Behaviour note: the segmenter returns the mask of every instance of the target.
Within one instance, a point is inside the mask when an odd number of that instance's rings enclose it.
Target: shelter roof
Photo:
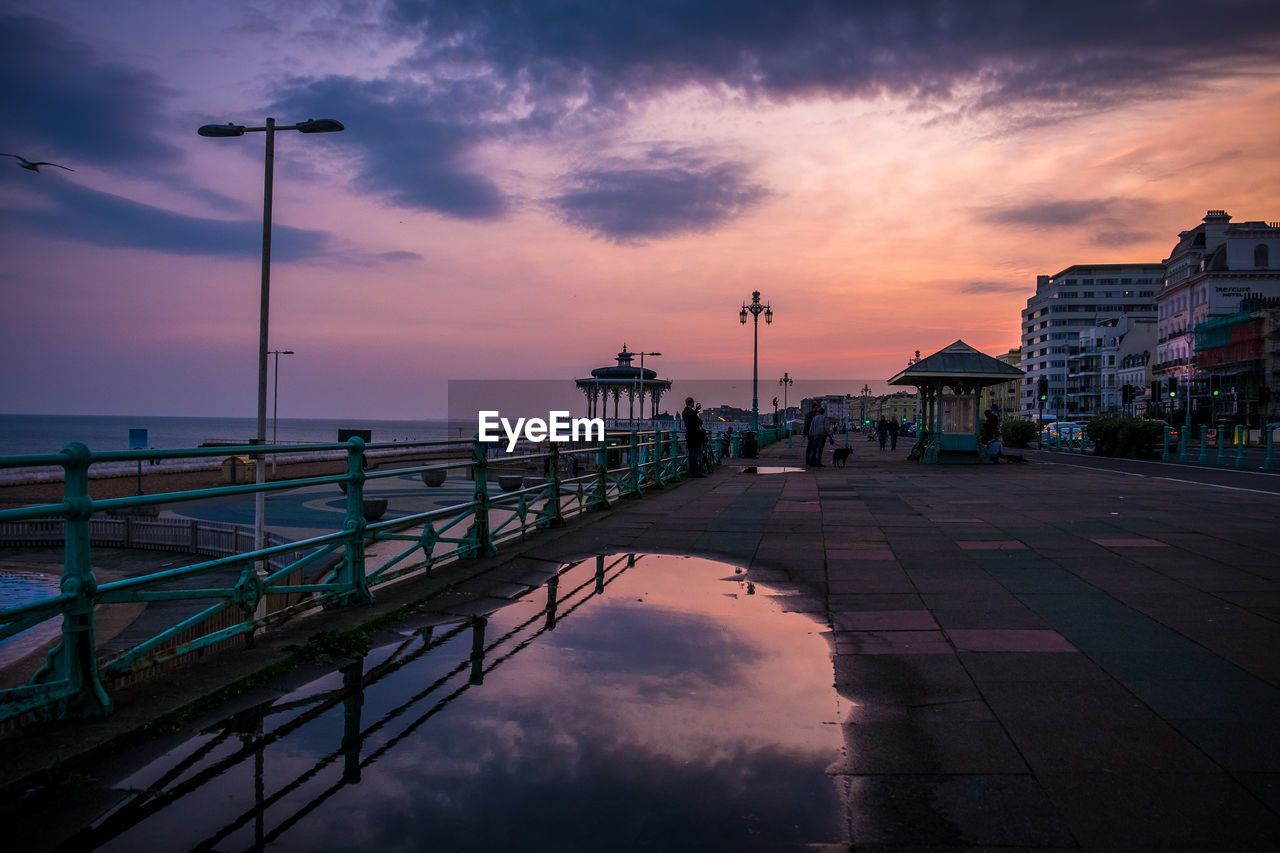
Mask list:
[[[984,384],[994,384],[1020,378],[1025,375],[1024,371],[974,349],[960,339],[951,345],[911,365],[887,381],[891,385],[918,385],[931,384],[939,380],[956,380]]]

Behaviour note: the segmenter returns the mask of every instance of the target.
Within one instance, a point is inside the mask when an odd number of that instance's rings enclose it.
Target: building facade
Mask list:
[[[1021,387],[1019,408],[1024,416],[1033,417],[1042,412],[1065,419],[1097,413],[1085,411],[1101,398],[1101,386],[1096,387],[1092,376],[1086,390],[1082,382],[1071,382],[1068,362],[1074,346],[1079,357],[1080,333],[1096,329],[1101,321],[1157,319],[1156,299],[1165,277],[1164,264],[1146,264],[1083,264],[1071,266],[1054,275],[1037,277],[1037,289],[1022,312],[1020,366],[1026,372]],[[1041,402],[1039,395],[1041,379],[1047,381],[1047,399]],[[1086,359],[1076,366],[1100,366]],[[1088,371],[1096,374],[1100,382],[1101,371]]]
[[[1204,397],[1206,379],[1197,372],[1197,327],[1214,318],[1242,313],[1242,300],[1265,300],[1280,297],[1280,223],[1257,221],[1233,223],[1225,210],[1210,210],[1198,226],[1182,233],[1165,263],[1167,274],[1157,299],[1159,320],[1157,350],[1151,377],[1167,388],[1170,380],[1176,378],[1188,397]]]

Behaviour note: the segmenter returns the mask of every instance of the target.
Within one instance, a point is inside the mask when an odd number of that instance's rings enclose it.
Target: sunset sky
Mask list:
[[[253,416],[256,396],[263,133],[222,140],[196,136],[199,125],[338,118],[344,133],[277,135],[271,347],[297,351],[281,361],[281,417],[443,417],[447,379],[571,379],[609,362],[622,345],[664,354],[645,364],[674,379],[751,378],[751,327],[738,324],[739,306],[757,289],[776,315],[760,332],[760,374],[859,382],[886,379],[918,348],[926,355],[959,339],[993,355],[1018,345],[1019,314],[1040,275],[1077,263],[1158,262],[1213,207],[1240,219],[1280,220],[1280,4],[1270,0],[1203,2],[819,2],[657,0],[399,1],[9,0],[0,23],[0,151],[70,166],[32,172],[0,159],[2,412]]]

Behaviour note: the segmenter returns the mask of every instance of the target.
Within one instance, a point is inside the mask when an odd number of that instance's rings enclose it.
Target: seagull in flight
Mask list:
[[[54,163],[46,161],[39,161],[35,162],[29,161],[18,155],[0,153],[0,156],[12,157],[20,161],[19,164],[22,168],[37,172],[39,171],[39,166],[54,166],[69,171],[75,171],[74,169]]]

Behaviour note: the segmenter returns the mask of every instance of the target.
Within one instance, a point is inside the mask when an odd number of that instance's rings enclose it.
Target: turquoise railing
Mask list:
[[[51,523],[61,523],[66,550],[58,595],[0,610],[0,641],[54,618],[62,617],[60,637],[29,684],[0,689],[0,720],[26,716],[37,719],[86,718],[110,714],[111,702],[104,684],[192,654],[246,639],[307,609],[370,604],[376,587],[414,572],[428,573],[443,562],[495,555],[499,543],[532,529],[560,526],[571,516],[609,508],[616,500],[637,498],[687,477],[687,449],[681,432],[608,433],[599,443],[491,458],[492,444],[431,441],[367,445],[358,437],[341,444],[307,446],[309,454],[346,453],[345,473],[120,498],[93,499],[89,474],[94,464],[246,456],[263,465],[275,454],[298,454],[297,446],[253,446],[168,450],[93,452],[75,442],[57,454],[0,458],[0,470],[57,466],[63,470],[64,496],[62,502],[0,509],[0,531],[10,540],[24,524],[38,526],[46,537]],[[279,492],[329,484],[340,485],[347,493],[342,528],[295,542],[268,540],[267,546],[99,585],[91,566],[95,518],[188,502]],[[488,486],[475,488],[472,500],[382,521],[367,519],[364,492],[369,481],[461,471],[476,483],[489,483],[491,466],[542,466],[548,475],[509,491],[490,495]],[[129,648],[104,654],[95,638],[95,608],[105,605],[197,602],[198,608]],[[366,460],[377,454],[431,454],[448,457],[367,471]],[[756,438],[761,447],[779,439],[775,430],[761,430]],[[720,442],[712,441],[707,451],[713,465],[721,463]]]

